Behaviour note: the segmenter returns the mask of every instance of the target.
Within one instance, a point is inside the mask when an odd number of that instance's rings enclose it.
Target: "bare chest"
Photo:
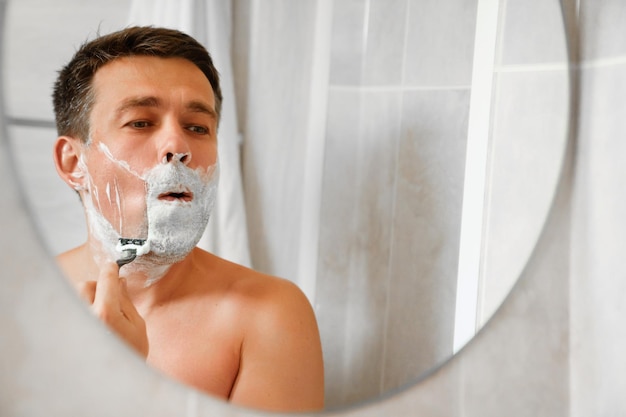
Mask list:
[[[153,316],[146,320],[150,348],[147,363],[173,379],[215,396],[228,399],[239,370],[242,335],[236,321],[218,312],[199,311],[194,314],[182,312]]]

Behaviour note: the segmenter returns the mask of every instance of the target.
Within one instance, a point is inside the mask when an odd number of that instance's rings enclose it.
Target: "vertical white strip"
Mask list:
[[[302,202],[297,280],[300,287],[308,298],[312,305],[315,305],[319,238],[321,195],[326,126],[330,63],[330,44],[331,40],[333,0],[317,0],[316,6],[312,63],[310,86],[310,107],[306,139],[307,149],[306,153]]]
[[[482,244],[483,216],[489,134],[493,74],[495,59],[498,19],[499,0],[478,0],[469,116],[464,189],[460,243],[453,351],[457,352],[475,335],[476,325]]]

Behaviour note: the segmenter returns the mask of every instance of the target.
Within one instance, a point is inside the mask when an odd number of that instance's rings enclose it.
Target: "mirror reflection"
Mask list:
[[[218,135],[220,185],[211,220],[198,245],[221,258],[296,282],[313,307],[321,336],[324,361],[326,408],[336,408],[374,397],[412,382],[452,356],[488,321],[522,271],[540,232],[554,193],[566,139],[568,99],[567,57],[559,2],[487,0],[436,3],[417,0],[365,1],[256,2],[247,0],[165,3],[134,1],[85,2],[65,0],[52,6],[41,0],[9,1],[4,35],[4,99],[11,144],[35,218],[52,253],[57,255],[85,243],[88,233],[80,199],[56,174],[51,151],[57,138],[50,96],[56,74],[83,42],[132,24],[151,24],[178,28],[193,35],[208,48],[220,73],[224,101]]]

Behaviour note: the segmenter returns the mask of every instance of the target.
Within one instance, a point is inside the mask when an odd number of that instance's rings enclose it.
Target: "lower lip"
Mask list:
[[[160,201],[177,202],[190,202],[192,201],[192,197],[188,196],[180,197],[171,196],[167,196],[158,197]]]

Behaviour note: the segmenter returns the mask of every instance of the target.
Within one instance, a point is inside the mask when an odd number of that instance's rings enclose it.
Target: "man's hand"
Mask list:
[[[145,359],[148,355],[149,347],[145,323],[143,319],[136,310],[129,297],[126,286],[126,279],[119,279],[119,269],[116,263],[107,263],[101,270],[97,281],[89,281],[81,284],[78,289],[81,297],[91,304],[94,313],[123,339],[139,352]]]

